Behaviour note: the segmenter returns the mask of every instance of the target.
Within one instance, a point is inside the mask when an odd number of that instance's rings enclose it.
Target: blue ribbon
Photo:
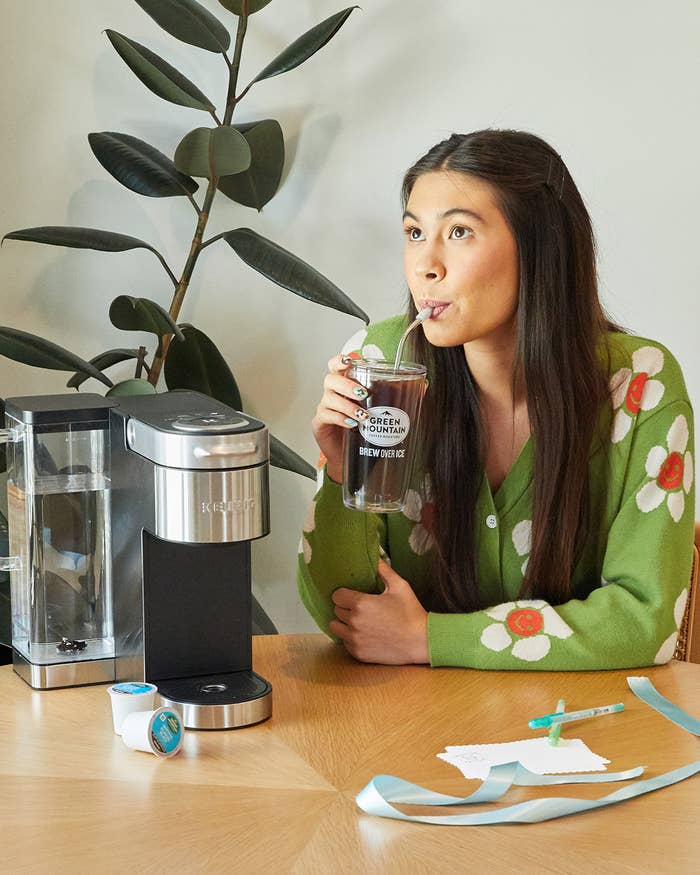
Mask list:
[[[566,797],[554,797],[533,800],[481,813],[440,816],[416,816],[404,814],[389,803],[441,806],[487,803],[500,798],[514,785],[527,786],[585,783],[602,783],[629,780],[643,774],[644,766],[616,773],[541,775],[530,772],[519,761],[493,766],[482,786],[469,796],[462,798],[438,793],[389,775],[376,775],[356,797],[357,804],[366,813],[400,820],[441,825],[466,826],[511,823],[528,823],[541,822],[612,805],[674,784],[700,772],[700,760],[661,775],[633,783],[596,800],[585,800]],[[648,677],[627,677],[628,686],[637,697],[675,724],[696,736],[700,736],[700,721],[658,693]]]
[[[517,761],[492,767],[486,780],[477,791],[465,798],[439,794],[389,775],[379,775],[372,779],[356,797],[357,804],[366,813],[400,820],[440,825],[467,826],[512,823],[532,823],[545,821],[604,807],[649,793],[686,779],[700,771],[700,760],[656,777],[633,783],[596,800],[587,800],[565,797],[556,797],[537,799],[494,810],[479,813],[442,816],[416,816],[404,814],[392,806],[390,802],[425,805],[457,805],[489,802],[501,797],[513,784],[524,786],[536,786],[569,783],[601,783],[631,779],[643,773],[644,766],[617,773],[562,775],[540,775],[530,772]]]
[[[632,676],[627,678],[627,683],[634,694],[643,701],[676,725],[696,736],[700,736],[700,721],[692,716],[660,694],[647,676]]]

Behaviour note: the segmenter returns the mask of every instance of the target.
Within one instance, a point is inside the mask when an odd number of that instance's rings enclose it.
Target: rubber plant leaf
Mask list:
[[[317,473],[313,466],[274,436],[270,434],[270,464],[276,467],[291,471],[306,477],[312,480],[316,480]]]
[[[58,226],[44,226],[24,229],[8,233],[2,240],[11,239],[74,248],[114,252],[126,251],[140,248],[148,250],[161,257],[156,249],[143,241],[136,238],[109,231],[80,227]]]
[[[204,332],[189,324],[180,325],[183,339],[173,339],[169,347],[164,367],[164,375],[168,390],[187,389],[201,392],[224,403],[237,410],[242,410],[242,401],[236,381],[226,361],[214,343]]]
[[[139,353],[139,349],[113,349],[104,352],[90,359],[90,363],[100,370],[103,370],[121,362],[138,358]],[[85,374],[76,371],[66,384],[67,387],[78,389],[87,378]]]
[[[223,194],[237,203],[260,210],[269,202],[276,193],[280,185],[285,159],[285,148],[282,130],[278,122],[272,118],[234,126],[245,138],[250,149],[251,157],[250,165],[246,171],[233,175],[223,177],[219,180],[218,187]]]
[[[248,168],[251,162],[251,151],[246,138],[233,127],[224,126],[211,129],[204,127],[191,130],[181,141],[176,149],[174,159],[176,167],[180,172],[194,176],[210,178],[240,173]]]
[[[121,295],[114,299],[110,305],[109,316],[113,325],[122,330],[130,330],[142,331],[154,334],[159,337],[173,334],[182,340],[182,333],[165,309],[155,302],[144,298],[137,298],[126,295]]]
[[[166,32],[185,43],[213,52],[225,53],[230,45],[230,35],[225,26],[202,5],[194,0],[136,0],[137,4]]]
[[[98,380],[109,387],[113,385],[111,380],[93,365],[67,350],[41,337],[16,329],[8,327],[0,327],[0,354],[10,359],[36,367],[53,370],[72,371],[79,371]]]
[[[243,16],[245,13],[246,0],[219,0],[220,4],[230,11],[239,16]],[[272,0],[248,0],[247,7],[248,5],[247,13],[249,16],[259,11],[269,4]]]
[[[340,29],[350,15],[359,6],[351,6],[331,16],[310,29],[292,43],[277,56],[256,76],[253,82],[258,82],[282,74],[295,68],[311,57],[329,42]]]
[[[106,393],[106,397],[121,396],[150,395],[156,394],[156,389],[151,383],[144,379],[131,378],[120,382],[116,384]]]
[[[362,319],[366,323],[370,322],[367,314],[333,283],[314,268],[277,244],[247,228],[241,228],[224,233],[223,237],[243,261],[276,284],[306,299]]]
[[[198,188],[198,184],[189,176],[180,172],[169,158],[151,145],[131,135],[114,132],[89,133],[88,140],[93,152],[100,163],[115,179],[127,188],[137,193],[150,197],[191,196]]]
[[[215,109],[214,105],[193,83],[158,55],[140,44],[108,28],[106,33],[115,50],[139,79],[156,95],[172,103],[209,112]]]

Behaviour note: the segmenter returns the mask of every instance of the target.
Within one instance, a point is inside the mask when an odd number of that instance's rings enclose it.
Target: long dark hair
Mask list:
[[[463,135],[455,134],[432,148],[406,172],[402,190],[404,208],[419,175],[443,169],[472,175],[489,183],[517,244],[519,283],[516,317],[516,345],[513,381],[523,378],[533,445],[533,505],[530,554],[520,595],[559,604],[571,598],[571,581],[589,532],[588,458],[595,440],[601,407],[609,400],[607,371],[599,353],[607,331],[621,329],[609,321],[598,299],[595,241],[590,217],[579,192],[557,152],[540,138],[525,132],[487,129]],[[428,365],[432,380],[425,401],[423,443],[434,505],[434,586],[428,608],[450,612],[482,609],[478,593],[475,507],[486,456],[478,392],[462,347],[445,348],[431,347],[420,329],[411,334],[412,356]],[[409,319],[415,318],[416,307],[409,301]]]

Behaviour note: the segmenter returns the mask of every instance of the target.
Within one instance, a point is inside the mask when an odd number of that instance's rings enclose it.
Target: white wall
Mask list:
[[[636,332],[667,343],[683,365],[692,400],[700,402],[700,358],[697,341],[700,176],[697,171],[700,5],[692,0],[669,0],[664,4],[634,0],[532,0],[366,0],[329,45],[301,68],[254,87],[239,108],[238,120],[278,117],[286,133],[288,157],[283,188],[261,215],[218,198],[207,233],[248,225],[303,257],[341,286],[376,320],[403,309],[399,188],[403,171],[434,142],[450,134],[488,126],[522,128],[543,136],[562,154],[589,207],[598,233],[602,297],[614,316]],[[210,122],[206,115],[165,103],[145,89],[118,58],[102,32],[107,26],[132,37],[170,60],[221,106],[226,71],[222,59],[169,38],[132,2],[109,0],[0,0],[3,138],[0,180],[0,231],[45,224],[75,224],[115,230],[151,241],[179,270],[192,237],[194,213],[187,201],[143,199],[118,185],[95,160],[86,142],[89,131],[130,132],[171,154],[185,131]],[[249,409],[267,422],[274,433],[312,461],[317,456],[308,425],[318,399],[326,361],[361,324],[355,319],[308,303],[267,282],[240,263],[224,243],[205,250],[195,273],[182,316],[210,334],[233,367]],[[43,335],[87,358],[114,345],[134,345],[137,340],[110,327],[108,305],[120,293],[149,296],[168,306],[171,287],[158,262],[146,252],[111,254],[75,251],[8,241],[0,253],[1,323]],[[254,590],[282,631],[302,631],[314,628],[295,594],[294,569],[300,525],[314,485],[289,473],[272,471],[273,534],[255,545]],[[293,38],[344,5],[338,0],[275,0],[250,22],[240,82],[245,83]],[[67,375],[29,368],[4,359],[0,359],[0,395],[62,391]],[[234,27],[235,19],[215,0],[202,0],[210,10]]]

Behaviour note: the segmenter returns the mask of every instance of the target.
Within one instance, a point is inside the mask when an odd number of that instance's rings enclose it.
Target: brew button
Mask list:
[[[493,514],[491,514],[486,517],[486,524],[488,528],[493,529],[497,528],[497,517]]]

